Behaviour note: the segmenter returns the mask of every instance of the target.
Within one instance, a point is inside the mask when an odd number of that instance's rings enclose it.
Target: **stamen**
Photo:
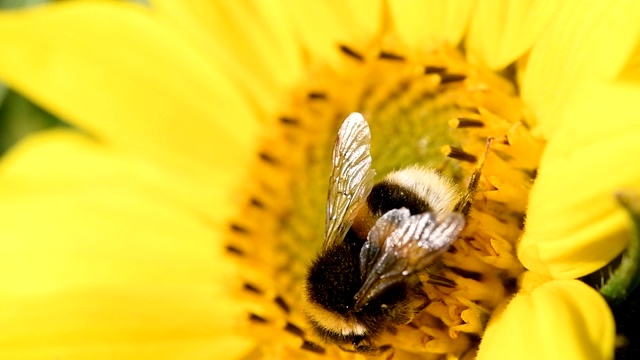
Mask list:
[[[424,73],[425,75],[434,74],[440,74],[445,72],[446,70],[446,68],[445,67],[435,66],[426,66],[424,69]]]
[[[441,148],[441,152],[446,156],[454,159],[471,163],[477,162],[477,158],[475,155],[468,153],[463,150],[459,148],[453,147],[449,145],[446,145]]]
[[[242,256],[246,255],[245,254],[245,252],[241,249],[233,245],[227,245],[225,248],[227,251],[235,255]]]
[[[269,164],[272,165],[276,166],[279,165],[279,161],[277,159],[270,155],[265,152],[260,152],[259,155],[260,159]]]
[[[274,299],[274,302],[286,313],[290,313],[290,307],[286,301],[280,296],[276,296]]]
[[[285,327],[284,330],[292,334],[302,338],[304,337],[304,331],[299,327],[289,322],[287,322]]]
[[[265,206],[263,202],[258,199],[254,197],[253,196],[250,200],[251,207],[252,206],[261,209],[265,209]]]
[[[263,294],[263,291],[256,286],[249,283],[244,283],[243,286],[244,289],[250,292],[257,294]]]
[[[531,180],[535,180],[537,178],[538,174],[538,168],[530,170],[526,169],[523,169],[523,170],[528,176]]]
[[[265,318],[256,314],[252,313],[250,313],[249,316],[249,320],[253,322],[260,323],[268,323],[268,320]]]
[[[484,123],[480,120],[469,118],[459,117],[461,118],[456,118],[449,120],[449,125],[453,128],[479,128],[484,127]]]
[[[230,229],[234,232],[240,234],[246,235],[250,233],[248,229],[245,227],[235,223],[233,223],[230,225]]]
[[[326,100],[328,97],[326,93],[322,92],[320,92],[312,91],[307,94],[308,99],[313,100]]]
[[[280,123],[284,125],[291,126],[299,126],[300,124],[299,120],[295,118],[283,116],[279,118]]]
[[[362,62],[364,61],[364,57],[362,55],[358,53],[354,50],[350,48],[345,45],[340,45],[339,48],[341,52],[350,57],[358,61]]]
[[[382,51],[379,54],[379,59],[385,60],[396,61],[404,61],[405,59],[403,56],[388,52]]]
[[[325,348],[313,342],[306,340],[304,340],[303,345],[302,343],[301,349],[309,351],[315,353],[319,354],[323,354],[326,352]]]
[[[457,82],[461,82],[467,78],[467,76],[463,74],[455,74],[445,73],[440,75],[441,80],[440,83],[441,85],[449,84]]]
[[[516,278],[510,277],[509,277],[505,274],[502,275],[504,276],[500,276],[503,286],[508,293],[514,293],[516,292],[518,287],[517,280]]]

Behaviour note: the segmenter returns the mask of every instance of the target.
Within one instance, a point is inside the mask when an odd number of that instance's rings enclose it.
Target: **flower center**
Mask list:
[[[543,144],[528,133],[530,119],[519,99],[512,81],[487,70],[469,65],[457,50],[445,48],[425,54],[403,54],[375,49],[359,52],[346,45],[338,47],[345,65],[337,70],[321,66],[310,73],[310,80],[294,94],[286,112],[279,119],[279,126],[264,143],[263,151],[259,153],[253,182],[248,185],[250,195],[230,229],[227,250],[242,263],[245,280],[237,295],[248,301],[248,329],[257,340],[256,350],[261,354],[299,357],[309,353],[339,354],[349,356],[336,347],[323,344],[310,332],[302,311],[302,290],[307,267],[320,249],[323,240],[328,181],[331,168],[331,153],[338,127],[350,112],[360,111],[370,124],[372,136],[371,153],[378,179],[393,170],[417,164],[436,168],[464,188],[479,159],[483,154],[489,137],[493,138],[467,224],[459,239],[441,259],[421,277],[430,302],[411,322],[386,335],[381,341],[392,346],[397,359],[405,352],[443,354],[459,357],[473,354],[491,313],[517,290],[517,277],[524,271],[515,254],[515,247],[522,230],[528,194],[534,179]]]

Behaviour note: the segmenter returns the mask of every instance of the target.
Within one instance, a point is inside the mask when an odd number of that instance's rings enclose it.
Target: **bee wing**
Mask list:
[[[361,279],[364,283],[368,274],[375,273],[372,271],[376,264],[385,244],[385,240],[391,237],[391,234],[404,222],[410,217],[409,209],[403,208],[389,211],[380,218],[377,221],[368,234],[368,239],[363,246],[360,253],[360,267]]]
[[[360,253],[361,267],[361,274],[363,281],[363,285],[355,297],[356,303],[356,312],[390,286],[401,281],[407,276],[425,268],[439,255],[445,251],[457,238],[464,225],[464,216],[458,213],[452,213],[446,216],[441,222],[437,221],[435,215],[429,212],[410,216],[409,211],[404,208],[389,211],[379,219],[369,233],[368,238]]]
[[[361,114],[352,112],[344,121],[338,133],[333,150],[332,164],[327,205],[326,221],[323,251],[329,248],[335,243],[343,240],[353,221],[358,209],[366,199],[372,188],[375,172],[371,167],[371,159],[370,150],[371,136],[369,126]]]

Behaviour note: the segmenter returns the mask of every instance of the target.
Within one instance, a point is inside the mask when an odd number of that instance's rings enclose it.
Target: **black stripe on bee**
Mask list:
[[[374,185],[367,199],[367,203],[369,207],[374,214],[384,214],[391,210],[404,207],[408,209],[411,214],[418,214],[427,212],[431,210],[429,204],[417,194],[412,191],[405,186],[397,185],[399,184],[383,181]]]

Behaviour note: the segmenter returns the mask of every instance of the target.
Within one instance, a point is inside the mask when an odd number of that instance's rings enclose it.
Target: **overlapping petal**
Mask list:
[[[176,1],[166,0],[153,0],[151,6],[154,13],[175,25],[175,29],[199,45],[202,50],[211,58],[224,65],[226,72],[235,79],[245,93],[247,99],[253,98],[267,114],[271,115],[280,110],[283,100],[282,95],[298,84],[305,74],[301,48],[298,40],[292,34],[292,23],[284,5],[279,1],[217,1],[195,0]]]
[[[0,301],[2,305],[0,324],[5,330],[0,337],[0,358],[45,358],[53,355],[66,358],[202,358],[244,351],[250,343],[229,332],[235,325],[239,309],[231,306],[223,285],[235,268],[225,257],[217,243],[222,234],[220,225],[166,194],[178,184],[174,175],[124,151],[101,145],[74,132],[57,131],[36,136],[14,149],[0,168],[0,227],[3,231],[0,248]],[[221,347],[221,339],[227,339],[233,346]]]
[[[211,184],[229,185],[246,171],[243,166],[255,152],[255,139],[258,129],[252,110],[235,85],[215,63],[189,41],[164,22],[152,16],[145,8],[120,2],[66,2],[29,11],[0,14],[0,77],[7,84],[64,119],[87,131],[105,143],[145,155],[163,163],[176,171]]]
[[[524,265],[531,270],[556,278],[576,278],[594,271],[607,264],[625,247],[630,235],[630,223],[627,215],[614,198],[616,191],[623,189],[640,190],[640,135],[640,112],[636,105],[640,100],[640,88],[630,84],[616,84],[592,83],[574,90],[575,95],[566,105],[561,115],[560,124],[553,139],[548,143],[540,165],[539,175],[531,192],[525,233],[519,247],[519,256]]]
[[[494,318],[485,331],[478,355],[477,360],[492,359],[535,359],[596,360],[613,358],[615,327],[613,317],[605,301],[595,290],[577,280],[554,280],[541,285],[530,292],[521,291],[508,305],[503,313]]]
[[[476,60],[490,68],[498,70],[503,68],[512,63],[529,50],[546,27],[562,3],[550,0],[536,1],[502,0],[500,1],[479,1],[474,9],[470,28],[466,40],[469,58]]]
[[[294,24],[293,34],[300,42],[309,55],[310,63],[326,63],[340,71],[344,59],[338,50],[340,45],[347,45],[358,50],[365,46],[369,45],[371,41],[379,35],[383,25],[383,4],[381,0],[352,0],[346,1],[333,0],[317,2],[311,1],[294,1],[286,3],[290,21]]]
[[[575,90],[583,80],[598,80],[602,81],[615,79],[626,64],[640,38],[640,2],[632,0],[618,0],[616,1],[568,1],[564,2],[536,43],[531,53],[522,81],[522,97],[535,113],[541,131],[546,139],[553,138],[556,127],[561,123],[558,119],[558,112],[565,101]]]
[[[401,40],[410,48],[428,51],[435,47],[445,44],[455,47],[461,40],[468,27],[468,22],[472,12],[474,4],[473,0],[439,1],[423,1],[417,2],[409,0],[388,1],[391,20],[394,29],[398,34]]]

